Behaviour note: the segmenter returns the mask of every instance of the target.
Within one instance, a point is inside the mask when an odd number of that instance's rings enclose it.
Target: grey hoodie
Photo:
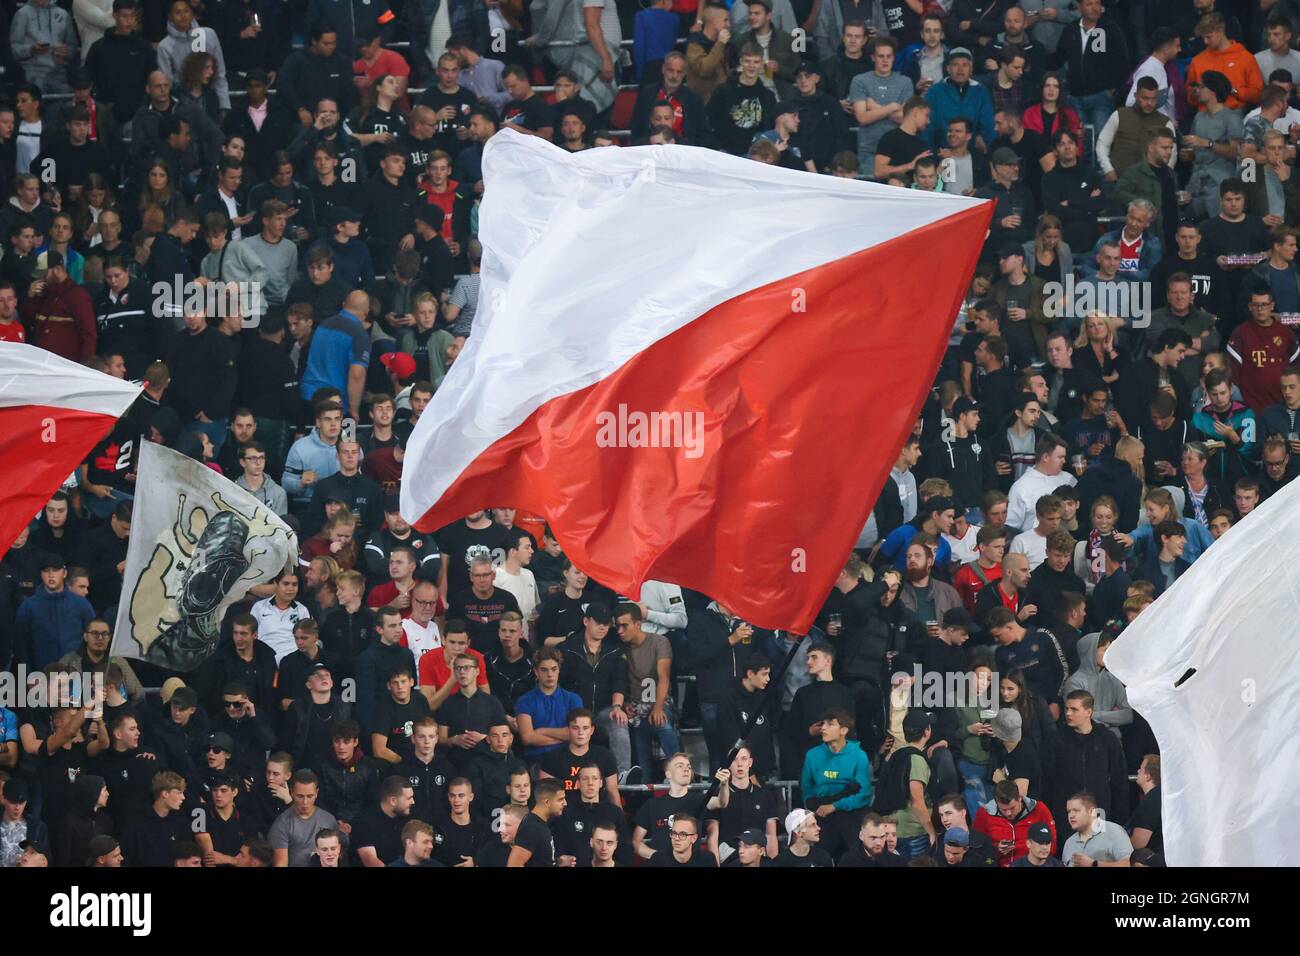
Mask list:
[[[1066,680],[1063,695],[1079,689],[1086,691],[1094,697],[1093,720],[1105,726],[1118,736],[1120,732],[1119,728],[1133,723],[1133,712],[1128,702],[1124,685],[1107,670],[1098,668],[1096,661],[1096,652],[1100,636],[1098,632],[1082,637],[1077,646],[1080,668]]]
[[[182,34],[175,25],[168,21],[167,35],[159,44],[157,50],[158,68],[169,76],[174,88],[179,89],[181,65],[192,52],[204,52],[212,54],[215,60],[215,71],[212,81],[212,88],[217,97],[219,109],[230,110],[231,103],[227,75],[222,48],[216,33],[212,28],[193,25],[189,34]]]
[[[78,44],[71,15],[50,0],[33,0],[18,9],[14,16],[10,31],[10,42],[12,53],[23,69],[28,82],[38,86],[44,94],[70,92],[67,68],[78,62]],[[52,48],[61,45],[69,48],[69,56],[61,63],[56,60]],[[33,46],[46,43],[51,48],[42,53],[33,53]]]

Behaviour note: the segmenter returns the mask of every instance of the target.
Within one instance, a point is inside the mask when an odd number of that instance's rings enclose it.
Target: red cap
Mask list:
[[[416,364],[414,358],[409,354],[395,351],[382,355],[379,360],[386,368],[400,379],[405,379],[413,376],[416,370]]]

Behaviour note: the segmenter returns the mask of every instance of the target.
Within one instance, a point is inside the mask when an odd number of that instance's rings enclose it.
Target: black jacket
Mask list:
[[[1118,531],[1129,533],[1136,527],[1140,518],[1141,500],[1143,489],[1143,481],[1133,474],[1127,462],[1113,457],[1104,458],[1096,465],[1087,469],[1078,484],[1080,527],[1089,522],[1093,503],[1102,495],[1108,495],[1114,498],[1119,507],[1116,524]]]
[[[1109,820],[1125,820],[1129,812],[1129,785],[1123,748],[1118,736],[1094,721],[1092,732],[1085,735],[1063,725],[1058,736],[1057,758],[1054,773],[1054,795],[1052,811],[1056,819],[1065,820],[1064,806],[1071,795],[1081,791],[1092,793]]]
[[[320,804],[341,821],[350,823],[367,807],[378,801],[378,787],[381,780],[388,775],[385,770],[388,766],[358,753],[353,762],[345,766],[341,764],[332,756],[315,769],[320,779]]]
[[[1042,176],[1041,189],[1043,212],[1056,216],[1062,222],[1062,237],[1072,250],[1090,250],[1096,241],[1097,230],[1096,219],[1104,213],[1107,202],[1105,194],[1094,197],[1090,193],[1101,185],[1101,177],[1090,166],[1077,161],[1073,167],[1065,168],[1059,164]]]
[[[106,784],[104,777],[90,774],[80,774],[71,786],[70,805],[56,838],[54,865],[80,867],[85,865],[89,855],[89,845],[94,836],[112,834],[112,821],[106,812],[96,808],[97,801]]]
[[[683,132],[678,142],[687,145],[705,145],[704,138],[707,134],[705,104],[698,94],[683,83],[672,97],[681,105],[683,116]],[[668,99],[670,95],[664,92],[661,83],[643,85],[638,92],[632,116],[630,127],[633,141],[641,141],[648,135],[650,114],[653,106],[662,99]]]
[[[946,479],[952,485],[954,502],[959,510],[981,506],[985,490],[997,487],[998,477],[995,470],[995,458],[989,443],[973,433],[964,439],[955,437],[942,441],[930,449],[931,466],[930,471],[932,476]]]
[[[570,633],[559,648],[564,655],[560,679],[561,687],[582,697],[584,707],[597,712],[609,706],[614,694],[623,694],[626,701],[629,690],[627,658],[621,643],[607,636],[602,642],[595,668],[588,664],[583,630]]]
[[[290,422],[298,412],[301,402],[298,392],[298,372],[283,346],[255,334],[245,339],[239,353],[237,398],[238,404],[251,410],[259,420],[266,419]],[[280,474],[283,461],[268,462],[267,474]]]
[[[729,638],[741,621],[737,620],[730,623],[717,611],[710,609],[689,611],[686,630],[689,666],[696,677],[698,691],[702,702],[719,703],[724,701],[734,681],[743,676],[745,661],[753,651],[762,646],[760,633],[757,628],[750,644],[739,643],[732,645]]]
[[[304,694],[297,697],[285,715],[285,719],[279,743],[281,748],[293,755],[296,767],[310,765],[312,756],[307,750],[310,736],[313,703],[309,694]],[[340,693],[333,693],[328,703],[331,715],[327,722],[332,726],[352,716],[352,705],[342,699]]]
[[[1146,560],[1134,568],[1134,578],[1148,581],[1155,587],[1155,596],[1159,597],[1167,588],[1166,579],[1160,567],[1157,553],[1150,553]],[[1175,580],[1183,575],[1190,567],[1190,563],[1179,557],[1174,563],[1174,570]]]
[[[393,185],[379,172],[364,184],[358,195],[358,207],[355,211],[362,216],[367,240],[372,243],[396,247],[403,237],[414,232],[414,217],[419,201],[418,191],[414,187],[400,183]]]
[[[196,335],[185,332],[177,335],[173,341],[167,357],[167,364],[172,376],[166,395],[167,401],[184,423],[191,422],[201,410],[213,421],[228,417],[238,381],[235,340],[211,327]]]
[[[277,90],[286,107],[295,114],[300,109],[314,110],[318,101],[323,98],[333,99],[338,106],[340,117],[347,116],[357,102],[355,87],[352,81],[352,60],[338,50],[329,57],[321,57],[304,48],[294,51],[284,59],[277,81]]]
[[[235,136],[243,137],[246,147],[244,162],[250,170],[245,180],[256,182],[269,179],[275,171],[271,167],[271,157],[274,152],[288,149],[300,131],[301,126],[295,111],[278,95],[268,96],[267,114],[259,132],[248,113],[246,99],[238,101],[236,106],[229,112],[223,125],[223,130],[228,138]]]
[[[132,283],[114,300],[106,283],[94,286],[92,299],[98,335],[97,347],[101,354],[118,353],[123,355],[129,379],[141,379],[149,364],[167,355],[173,332],[171,318],[155,317],[153,308],[154,300],[144,283],[136,281]]]
[[[274,651],[261,640],[253,643],[254,660],[249,664],[238,657],[233,643],[229,640],[220,642],[214,653],[201,667],[193,683],[202,703],[213,713],[222,708],[221,697],[223,687],[229,682],[237,680],[245,685],[249,697],[258,712],[270,714],[276,711],[279,699],[274,687],[277,669]]]
[[[776,772],[777,765],[774,744],[774,729],[779,717],[779,694],[774,694],[769,698],[765,691],[747,691],[741,680],[736,680],[719,707],[718,716],[718,740],[728,750],[739,739],[744,738],[750,750],[754,763],[754,772],[764,779]],[[746,728],[751,720],[756,721],[747,734]],[[770,699],[771,705],[765,708],[764,703]]]
[[[80,563],[90,574],[90,600],[97,614],[103,614],[106,608],[117,603],[121,596],[123,577],[117,570],[117,563],[125,561],[129,539],[119,538],[108,523],[87,533],[82,542]]]
[[[257,716],[252,718],[244,717],[236,720],[231,718],[228,711],[223,708],[212,720],[212,732],[224,732],[232,738],[234,749],[229,761],[229,767],[242,778],[260,779],[264,770],[266,753],[275,747],[276,735],[272,722],[278,715],[278,710],[269,714],[258,711]]]
[[[1077,23],[1067,27],[1061,37],[1057,55],[1065,66],[1071,93],[1081,97],[1105,91],[1115,91],[1123,87],[1126,79],[1133,68],[1124,32],[1113,19],[1103,15],[1098,24],[1104,31],[1104,43],[1097,43],[1097,34],[1092,35],[1085,50],[1081,31]]]
[[[360,518],[356,536],[364,538],[384,523],[382,495],[379,485],[359,472],[350,477],[338,472],[316,483],[311,502],[311,512],[302,528],[305,534],[312,534],[324,524],[324,502],[333,499],[343,501],[355,517]]]
[[[115,119],[119,126],[130,122],[135,112],[144,101],[148,74],[158,67],[154,48],[137,33],[122,37],[113,30],[109,30],[89,48],[84,65],[92,77],[96,97],[112,104]]]

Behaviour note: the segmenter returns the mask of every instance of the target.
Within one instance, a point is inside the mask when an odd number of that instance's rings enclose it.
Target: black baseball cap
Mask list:
[[[954,418],[966,413],[981,411],[979,403],[972,399],[963,396],[959,398],[953,403],[952,414]]]
[[[941,621],[942,628],[958,628],[969,632],[973,627],[973,621],[970,615],[961,607],[957,607],[950,609],[943,614]]]

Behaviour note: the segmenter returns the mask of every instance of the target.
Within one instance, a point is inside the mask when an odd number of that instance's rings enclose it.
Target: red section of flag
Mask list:
[[[0,407],[0,460],[5,463],[3,484],[0,488],[0,557],[6,552],[23,527],[35,517],[52,495],[73,472],[91,450],[113,426],[116,420],[113,416],[59,407],[29,405]]]
[[[505,502],[546,515],[567,556],[591,576],[619,592],[635,594],[645,579],[667,580],[709,594],[755,625],[806,632],[856,540],[931,384],[992,215],[987,203],[861,252],[729,300],[640,353],[603,381],[547,403],[476,459],[416,525],[427,532],[491,503]],[[703,413],[704,451],[696,458],[684,447],[601,447],[601,422],[635,423],[634,412],[678,415],[682,424]],[[958,251],[941,264],[933,258],[937,248]],[[690,429],[667,436],[687,439]]]

